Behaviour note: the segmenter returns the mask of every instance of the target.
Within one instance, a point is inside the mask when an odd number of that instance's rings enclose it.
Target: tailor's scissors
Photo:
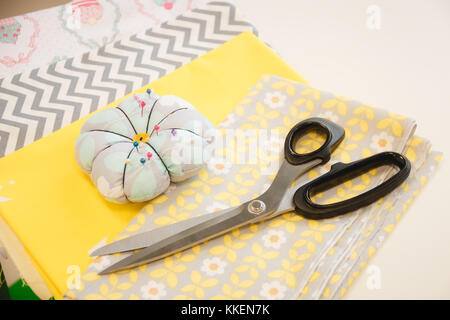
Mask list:
[[[100,275],[133,267],[160,259],[188,248],[242,226],[268,219],[283,213],[295,210],[296,213],[308,219],[322,219],[335,217],[353,211],[370,204],[389,193],[401,184],[409,176],[411,165],[407,158],[396,152],[382,152],[367,158],[346,164],[342,163],[333,164],[329,172],[297,188],[290,188],[291,184],[301,175],[318,165],[328,162],[333,151],[344,138],[345,132],[343,128],[328,120],[320,118],[311,118],[300,122],[291,129],[286,138],[284,148],[284,160],[270,187],[261,195],[236,207],[178,222],[117,241],[93,251],[91,255],[96,256],[141,249],[143,249],[123,259],[101,271]],[[371,170],[386,165],[396,166],[398,171],[388,179],[379,185],[350,199],[330,204],[317,204],[311,200],[311,195],[331,188]],[[314,129],[326,135],[326,140],[318,150],[301,155],[294,150],[299,138]]]

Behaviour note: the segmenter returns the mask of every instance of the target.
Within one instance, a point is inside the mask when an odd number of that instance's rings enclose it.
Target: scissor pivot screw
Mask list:
[[[253,214],[257,215],[265,211],[266,207],[265,203],[263,201],[259,200],[254,200],[250,202],[248,206],[248,211]]]

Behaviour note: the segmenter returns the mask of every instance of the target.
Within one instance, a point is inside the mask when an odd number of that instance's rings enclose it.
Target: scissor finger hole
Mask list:
[[[292,142],[292,148],[297,154],[305,156],[310,154],[318,150],[325,144],[327,140],[329,135],[328,131],[324,128],[320,126],[309,126],[295,133]]]
[[[381,164],[374,167],[363,167],[358,170],[351,171],[345,174],[329,180],[326,182],[311,188],[309,194],[311,200],[314,204],[323,205],[329,205],[338,203],[346,200],[350,200],[354,198],[370,191],[388,179],[389,179],[398,173],[399,169],[396,165],[392,165]],[[327,167],[325,165],[322,169]]]

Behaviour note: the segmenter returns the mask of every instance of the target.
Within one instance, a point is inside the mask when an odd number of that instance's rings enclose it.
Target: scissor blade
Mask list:
[[[255,216],[249,213],[247,209],[248,202],[245,203],[211,219],[168,237],[165,238],[132,255],[127,257],[108,267],[99,273],[101,275],[133,267],[146,263],[161,259],[169,255],[189,248],[204,241],[218,236],[238,227],[249,223],[253,220],[255,220]]]
[[[294,195],[298,188],[297,185],[286,190],[279,204],[278,208],[271,217],[287,212],[292,211],[295,209],[295,205],[293,199]]]
[[[102,247],[98,248],[91,253],[91,256],[99,256],[121,252],[130,251],[147,247],[155,243],[165,239],[185,230],[223,214],[236,208],[229,208],[213,213],[203,215],[185,220],[172,224],[147,231],[113,242]]]

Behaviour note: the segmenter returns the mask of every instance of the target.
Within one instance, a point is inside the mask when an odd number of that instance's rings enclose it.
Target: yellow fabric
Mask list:
[[[21,241],[26,251],[56,298],[60,298],[66,289],[68,265],[77,265],[83,271],[91,262],[87,251],[105,237],[112,237],[124,228],[145,204],[128,204],[122,205],[109,203],[100,196],[87,175],[80,170],[75,161],[74,148],[75,141],[86,118],[84,118],[20,150],[0,159],[0,174],[1,196],[13,200],[0,203],[0,214]],[[175,94],[192,103],[196,108],[216,125],[223,120],[256,81],[264,74],[273,74],[296,81],[305,82],[302,78],[268,47],[250,32],[245,32],[232,40],[147,86],[135,92],[144,92],[148,86],[160,95]],[[105,107],[113,107],[117,105],[117,100]]]

